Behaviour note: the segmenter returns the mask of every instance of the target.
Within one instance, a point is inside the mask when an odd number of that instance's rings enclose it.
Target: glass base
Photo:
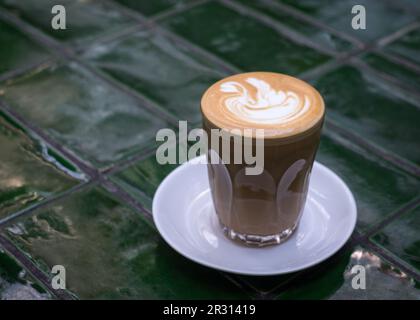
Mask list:
[[[248,246],[258,247],[262,247],[280,244],[286,241],[293,234],[297,227],[298,222],[292,227],[281,232],[281,233],[270,235],[261,236],[263,235],[255,235],[245,234],[239,233],[226,226],[221,222],[220,223],[222,228],[226,236],[230,239],[241,243]]]

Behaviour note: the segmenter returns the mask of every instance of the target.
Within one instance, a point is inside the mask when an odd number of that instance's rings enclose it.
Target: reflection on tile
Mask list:
[[[403,57],[416,63],[420,65],[420,28],[418,28],[406,34],[400,38],[388,45],[385,50]]]
[[[118,2],[130,8],[139,12],[144,15],[149,16],[161,13],[167,10],[171,10],[177,8],[182,8],[186,4],[193,1],[191,0],[157,0],[149,1],[127,0],[115,0]]]
[[[420,228],[420,205],[416,209],[404,214],[396,220],[389,224],[373,237],[373,240],[399,257],[404,260],[415,268],[420,271],[420,236],[419,232]]]
[[[54,152],[38,142],[28,137],[23,130],[15,123],[4,115],[0,113],[0,144],[1,148],[0,157],[0,220],[12,213],[25,208],[68,189],[77,184],[79,180],[73,179],[70,175],[81,178],[81,176],[71,164],[67,163]]]
[[[344,66],[318,78],[318,79],[311,81],[324,97],[327,109],[327,118],[332,119],[344,129],[351,131],[393,153],[420,165],[420,146],[419,142],[420,128],[418,124],[420,116],[420,111],[418,107],[407,102],[397,95],[397,89],[387,86],[386,83],[366,73],[362,73],[356,68]]]
[[[0,73],[7,72],[26,65],[39,63],[48,58],[48,52],[10,25],[0,20],[0,46],[3,50],[0,50]],[[8,48],[6,50],[2,48]]]
[[[12,258],[0,247],[0,300],[42,300],[51,299],[51,295],[43,289],[44,288],[34,281],[32,277]]]
[[[88,299],[109,298],[145,299],[160,298],[194,299],[207,298],[244,298],[244,294],[235,286],[218,272],[189,261],[178,254],[166,245],[152,226],[142,218],[140,213],[135,212],[120,203],[101,188],[92,188],[82,192],[74,193],[68,198],[55,203],[48,207],[36,211],[33,215],[21,218],[3,230],[10,239],[16,243],[19,248],[28,254],[45,270],[50,270],[52,265],[60,264],[66,268],[66,282],[69,290],[73,292],[80,298]]]
[[[182,120],[197,121],[201,119],[199,103],[202,95],[209,86],[225,75],[217,71],[214,66],[204,63],[202,59],[198,57],[188,50],[152,31],[143,31],[120,41],[96,47],[84,56],[113,77],[136,90],[176,117]]]
[[[4,98],[12,107],[26,118],[47,131],[53,137],[85,159],[98,166],[106,165],[147,147],[155,142],[155,134],[160,128],[169,126],[164,121],[144,110],[137,101],[110,86],[75,64],[63,66],[54,66],[40,70],[30,75],[10,82],[0,87]]]
[[[63,0],[58,2],[54,0],[0,0],[0,5],[8,9],[13,13],[17,15],[27,22],[58,40],[76,42],[87,42],[97,37],[110,32],[115,31],[133,24],[134,20],[121,14],[116,8],[103,1],[94,0],[86,1],[81,1]],[[51,25],[54,16],[51,12],[53,7],[58,4],[64,6],[66,17],[66,29],[53,29]]]
[[[405,9],[395,5],[390,1],[370,0],[346,0],[336,1],[324,0],[318,1],[296,0],[277,0],[289,5],[309,15],[322,21],[331,27],[349,34],[362,40],[368,42],[372,41],[396,31],[416,19],[416,15],[411,10]],[[354,5],[364,5],[366,13],[366,29],[353,29],[351,22],[355,14],[352,14],[352,9]]]
[[[241,3],[259,11],[264,14],[276,20],[280,23],[287,26],[293,30],[298,32],[304,35],[313,41],[322,45],[326,48],[339,52],[343,52],[348,51],[354,48],[351,43],[331,33],[314,26],[294,17],[278,8],[275,2],[273,2],[262,0],[240,0]]]
[[[419,285],[415,280],[374,253],[362,247],[342,249],[343,252],[337,255],[316,267],[306,270],[282,292],[278,296],[279,299],[326,299],[341,300],[392,299],[409,299],[416,300],[420,299],[420,294]],[[362,284],[360,277],[365,276],[365,289],[358,289],[352,288]]]
[[[401,65],[396,64],[385,58],[377,54],[370,53],[364,56],[363,59],[370,66],[378,71],[389,75],[401,81],[406,86],[412,87],[413,91],[419,91],[420,87],[420,74],[408,68]]]
[[[163,21],[164,25],[180,35],[219,56],[233,65],[247,71],[267,71],[280,72],[295,75],[299,74],[328,60],[328,57],[308,47],[296,44],[269,27],[264,25],[250,17],[238,13],[218,3],[211,2],[194,8]]]

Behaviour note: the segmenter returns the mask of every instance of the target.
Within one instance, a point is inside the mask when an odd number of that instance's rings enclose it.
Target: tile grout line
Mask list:
[[[416,89],[414,86],[408,85],[403,81],[396,78],[392,75],[385,72],[383,72],[372,67],[369,64],[358,57],[354,57],[347,63],[353,66],[370,74],[380,78],[383,83],[387,83],[412,96],[416,101],[408,101],[416,107],[420,109],[420,93],[416,91]],[[401,98],[407,100],[407,96],[405,95]],[[394,95],[399,96],[398,94],[394,93]]]
[[[129,26],[103,35],[99,35],[99,36],[93,39],[88,43],[82,44],[84,43],[78,45],[74,47],[74,51],[75,55],[79,56],[93,48],[99,45],[118,40],[123,39],[131,35],[133,35],[147,27],[146,23],[140,23],[136,21],[137,23]]]
[[[153,222],[152,213],[141,204],[132,196],[124,190],[121,187],[105,177],[100,177],[100,185],[106,189],[109,192],[114,195],[118,196],[118,198],[129,205],[137,211],[139,211],[145,219],[146,219],[150,222]]]
[[[175,6],[156,14],[145,19],[147,19],[152,22],[165,19],[173,16],[180,13],[185,12],[197,6],[200,6],[213,1],[214,0],[196,0],[191,2],[187,2],[186,4],[179,6],[180,7]]]
[[[73,194],[90,187],[95,185],[99,179],[95,179],[90,181],[80,183],[71,188],[66,190],[62,192],[57,195],[47,198],[38,203],[13,213],[0,220],[0,230],[5,225],[13,221],[22,217],[30,215],[33,211],[47,207],[53,203],[66,198]]]
[[[118,173],[126,169],[132,165],[153,155],[156,151],[157,147],[155,146],[142,151],[142,152],[134,154],[133,156],[118,162],[113,166],[104,171],[101,171],[101,174],[105,176],[110,176],[114,174]]]
[[[27,64],[23,66],[4,73],[0,74],[0,82],[6,82],[9,80],[11,80],[32,72],[35,70],[42,68],[53,63],[55,59],[51,57],[49,58],[43,59],[43,60],[37,63],[33,63]]]
[[[377,43],[377,47],[381,48],[397,40],[412,31],[420,27],[420,23],[419,21],[415,21],[411,23],[408,23],[410,24],[404,26],[400,29],[394,32],[379,39],[376,43]]]
[[[318,19],[304,13],[290,6],[283,3],[277,2],[272,1],[274,0],[263,0],[262,2],[267,4],[284,12],[289,14],[298,20],[305,22],[337,36],[340,38],[349,42],[361,49],[365,47],[364,43],[358,39],[344,32],[335,29],[326,24],[322,21]]]
[[[254,18],[258,22],[275,31],[294,43],[311,48],[323,54],[336,58],[340,55],[339,54],[331,50],[325,48],[321,45],[319,45],[311,40],[307,37],[300,33],[293,30],[279,22],[264,14],[251,8],[230,0],[218,0],[222,5],[235,11],[240,14]]]
[[[0,234],[0,247],[5,249],[26,271],[36,280],[40,282],[43,286],[47,288],[47,291],[57,298],[61,300],[75,300],[75,297],[66,291],[60,289],[56,290],[52,288],[51,281],[47,274],[43,271],[25,254],[11,241],[7,238],[4,235]]]
[[[72,60],[76,62],[98,78],[120,92],[124,93],[133,98],[141,104],[141,109],[148,111],[152,114],[163,120],[169,124],[178,126],[178,120],[171,114],[165,110],[159,105],[152,101],[148,98],[142,94],[108,75],[103,71],[91,65],[78,57],[75,56],[70,58]]]
[[[407,172],[417,177],[420,177],[420,168],[419,168],[407,160],[400,157],[388,151],[386,151],[380,147],[370,142],[355,134],[348,130],[342,128],[336,124],[334,120],[326,119],[326,124],[336,133],[340,135],[348,140],[353,143],[361,147],[366,150],[374,153],[374,154],[406,172]]]
[[[370,250],[379,255],[392,265],[413,278],[417,281],[420,282],[420,273],[412,268],[412,267],[398,257],[394,257],[384,249],[369,240],[370,239],[363,238],[359,242],[364,246],[365,246]]]
[[[404,58],[388,52],[382,50],[374,49],[373,52],[389,60],[399,66],[401,66],[411,70],[419,74],[420,74],[420,65],[418,65]]]
[[[391,213],[386,217],[385,218],[362,234],[362,237],[364,237],[368,239],[377,233],[385,227],[393,222],[402,216],[409,212],[415,208],[420,205],[420,196],[417,196],[412,199],[404,204],[400,207],[396,209],[393,213]]]
[[[58,151],[80,169],[84,173],[90,177],[91,180],[98,176],[98,171],[87,164],[77,156],[70,152],[65,148],[57,141],[55,139],[51,139],[49,135],[43,130],[27,121],[19,114],[10,108],[8,104],[4,100],[0,98],[0,110],[1,110],[23,125],[26,129],[27,128],[49,145]]]

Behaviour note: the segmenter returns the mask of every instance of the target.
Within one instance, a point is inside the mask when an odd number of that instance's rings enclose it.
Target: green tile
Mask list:
[[[354,67],[344,66],[318,78],[318,79],[311,81],[324,97],[327,109],[327,118],[333,120],[344,129],[351,131],[389,151],[420,165],[420,146],[419,142],[420,130],[419,122],[420,116],[419,108],[402,99],[402,95],[382,81],[367,73],[363,73]]]
[[[37,282],[11,257],[0,247],[0,300],[42,300],[51,299],[51,295]]]
[[[420,228],[420,205],[416,209],[404,214],[396,220],[392,222],[384,228],[373,237],[373,240],[377,243],[393,253],[420,271],[420,236],[419,232]]]
[[[418,28],[406,34],[400,38],[393,42],[384,49],[389,52],[390,52],[412,61],[420,65],[420,28]]]
[[[278,22],[302,34],[317,43],[331,50],[340,52],[349,51],[355,47],[349,42],[337,36],[294,17],[278,8],[274,2],[263,0],[238,0],[243,4],[256,10],[274,19]]]
[[[60,41],[78,43],[82,42],[86,43],[99,36],[111,32],[127,27],[135,23],[133,19],[124,15],[113,6],[99,0],[81,1],[64,0],[58,2],[54,0],[39,0],[35,1],[29,0],[0,0],[0,5],[8,9],[13,13],[32,25]],[[54,30],[51,25],[51,21],[54,16],[51,12],[53,6],[58,4],[63,5],[66,10],[66,29]]]
[[[122,93],[75,64],[48,67],[0,86],[4,98],[12,107],[26,118],[47,131],[54,138],[90,162],[99,167],[109,164],[155,143],[155,134],[161,127],[167,127],[166,122],[143,109],[136,100]]]
[[[58,194],[76,185],[79,181],[70,176],[81,177],[77,170],[69,164],[60,160],[60,156],[47,148],[46,145],[27,136],[22,128],[1,113],[0,114],[0,143],[1,147],[0,158],[0,220],[12,213],[40,202],[45,199]]]
[[[144,15],[149,16],[161,13],[164,11],[170,10],[178,8],[182,8],[186,4],[193,1],[191,0],[157,0],[149,1],[127,0],[115,0],[119,3],[139,12]]]
[[[247,71],[273,71],[296,75],[327,61],[328,57],[308,47],[294,43],[277,32],[248,16],[236,12],[218,3],[211,2],[193,8],[188,11],[162,21],[164,25],[192,42],[204,48],[235,66]]]
[[[39,63],[48,58],[48,52],[28,38],[18,30],[2,21],[0,21],[0,46],[3,50],[0,50],[0,73],[7,72],[27,65]]]
[[[161,182],[169,173],[175,169],[178,165],[174,164],[160,164],[157,162],[155,152],[153,154],[139,161],[120,172],[116,173],[111,179],[118,184],[130,194],[137,199],[141,199],[147,209],[151,210],[152,206],[152,199],[157,188]],[[178,146],[171,148],[171,152],[179,152],[179,150],[185,150],[185,148],[179,148]]]
[[[37,210],[33,215],[19,219],[14,224],[5,227],[4,232],[22,250],[32,257],[40,267],[47,271],[54,265],[59,264],[66,268],[66,281],[68,289],[83,299],[111,298],[151,299],[182,298],[188,299],[211,298],[244,298],[243,292],[218,272],[198,265],[184,258],[167,246],[152,226],[143,219],[140,213],[134,212],[116,200],[106,192],[98,187],[73,194],[69,198],[61,200],[44,209]]]
[[[387,35],[398,30],[416,19],[416,14],[412,10],[404,9],[394,4],[390,1],[370,0],[343,0],[339,1],[321,0],[277,0],[297,9],[313,17],[338,30],[358,38],[363,41],[370,42],[379,38]],[[351,22],[354,15],[351,11],[354,5],[364,5],[366,12],[366,29],[353,30]]]
[[[331,169],[335,172],[342,178],[352,191],[356,199],[358,212],[358,221],[357,225],[359,229],[365,230],[373,226],[382,220],[388,215],[415,197],[420,194],[420,181],[388,164],[388,163],[373,155],[361,150],[345,141],[338,142],[324,135],[321,140],[320,147],[317,156],[317,160]],[[347,148],[342,146],[347,144]]]
[[[414,279],[389,263],[381,257],[362,247],[358,246],[353,248],[348,247],[321,264],[305,271],[285,289],[279,293],[278,298],[286,300],[295,299],[322,299],[345,300],[384,300],[403,299],[416,300],[420,299],[420,291],[419,283]],[[357,265],[363,267],[365,271],[366,279],[366,289],[353,289],[352,282],[356,274],[351,272],[352,268]]]
[[[214,66],[207,64],[189,50],[181,46],[153,31],[147,30],[121,40],[97,47],[86,53],[85,57],[97,66],[118,80],[133,88],[179,119],[193,121],[197,121],[201,119],[199,103],[202,95],[209,86],[225,75],[217,71]]]
[[[389,75],[403,82],[405,86],[413,87],[413,89],[418,91],[420,87],[420,74],[406,67],[397,64],[392,62],[386,58],[377,54],[370,53],[364,56],[363,59],[371,67],[379,71]]]

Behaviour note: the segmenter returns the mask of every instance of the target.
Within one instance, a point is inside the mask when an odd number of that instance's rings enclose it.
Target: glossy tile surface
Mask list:
[[[400,56],[413,62],[420,65],[420,27],[410,32],[409,32],[402,37],[388,45],[385,50]]]
[[[33,215],[22,218],[4,228],[6,235],[16,243],[18,247],[26,252],[45,270],[50,270],[51,266],[58,264],[65,266],[68,289],[81,298],[90,299],[108,298],[117,299],[187,298],[191,299],[206,298],[245,298],[244,294],[218,272],[198,265],[185,259],[171,249],[163,242],[154,228],[141,215],[122,204],[101,188],[93,188],[72,195],[68,198],[44,209],[37,210]]]
[[[179,165],[175,164],[160,164],[157,160],[156,155],[153,153],[112,176],[112,180],[118,184],[126,191],[134,196],[135,198],[142,199],[144,205],[151,211],[152,206],[152,198],[158,186],[165,177]],[[179,157],[179,152],[184,152],[189,149],[180,145],[176,145],[168,149]]]
[[[17,262],[0,247],[0,300],[42,300],[51,299],[51,295],[30,276],[27,271],[22,268]]]
[[[50,57],[48,51],[43,48],[21,32],[12,26],[0,20],[0,48],[7,48],[7,50],[0,50],[0,74],[7,72],[33,64],[39,63]]]
[[[377,54],[368,54],[363,57],[363,61],[367,63],[371,67],[378,71],[390,76],[400,81],[405,86],[412,87],[413,91],[418,91],[420,88],[420,73],[413,70],[407,67],[401,66],[395,63],[384,57]]]
[[[420,181],[361,149],[357,148],[354,144],[350,144],[344,140],[335,140],[323,135],[316,159],[331,169],[340,176],[353,192],[357,204],[358,214],[358,219],[357,226],[360,231],[365,231],[374,226],[407,202],[420,195]]]
[[[420,223],[420,205],[418,207],[404,214],[392,223],[388,225],[375,235],[373,236],[373,240],[380,245],[393,253],[397,256],[401,258],[413,267],[420,271],[420,237],[419,233]]]
[[[78,184],[80,175],[75,168],[66,162],[62,162],[52,150],[48,149],[46,145],[30,138],[20,126],[0,112],[0,144],[1,148],[0,157],[0,221],[11,214],[35,204],[60,193]]]
[[[296,75],[327,61],[327,56],[305,46],[297,44],[286,38],[276,31],[248,16],[239,13],[218,3],[213,2],[192,8],[186,12],[167,19],[163,21],[164,25],[185,38],[219,56],[230,63],[246,71],[276,71]]]
[[[323,22],[329,26],[358,38],[366,42],[370,42],[395,31],[416,20],[416,14],[408,8],[402,8],[392,2],[376,0],[348,0],[334,1],[324,0],[320,1],[302,0],[275,0],[286,4],[302,12]],[[352,8],[356,5],[360,5],[364,6],[366,14],[366,29],[353,29],[351,22],[355,14],[352,14]]]
[[[279,290],[278,299],[321,299],[344,300],[364,300],[368,299],[397,300],[403,299],[416,300],[420,299],[420,294],[419,283],[410,276],[393,266],[377,254],[360,246],[357,246],[353,248],[349,247],[343,250],[332,258],[316,267],[307,270],[303,272],[291,283],[283,290]],[[360,279],[363,273],[365,277],[365,289],[362,289]]]
[[[278,2],[274,1],[258,0],[240,0],[239,2],[273,19],[278,23],[282,24],[288,27],[292,30],[303,34],[316,43],[320,44],[324,47],[331,50],[339,52],[347,52],[355,47],[349,42],[325,30],[321,30],[313,25],[296,18],[287,12],[282,11],[278,6]]]
[[[100,167],[109,164],[146,147],[154,142],[156,132],[162,127],[167,127],[167,123],[155,115],[145,110],[139,102],[107,84],[76,64],[72,64],[61,66],[54,66],[38,70],[30,75],[9,82],[0,86],[3,98],[9,103],[12,108],[40,127],[48,131],[50,135],[80,156]]]
[[[92,62],[96,67],[100,68],[114,78],[132,88],[152,101],[165,111],[180,120],[200,121],[201,117],[199,106],[200,97],[209,86],[224,76],[212,65],[204,62],[202,57],[198,57],[183,47],[153,31],[142,31],[120,41],[109,43],[99,46],[85,54],[85,58]]]
[[[68,42],[87,42],[95,38],[103,35],[109,32],[116,31],[133,24],[135,22],[128,17],[123,15],[114,7],[103,1],[94,0],[88,1],[78,1],[66,0],[58,2],[53,0],[39,0],[35,1],[27,0],[0,0],[0,6],[7,9],[11,12],[37,28],[42,30],[49,35],[58,40]],[[52,8],[56,5],[62,5],[65,9],[66,20],[65,29],[52,29],[52,20],[55,15],[52,14]]]
[[[420,150],[419,145],[420,128],[419,124],[420,114],[419,105],[415,105],[404,100],[402,96],[398,96],[398,90],[391,88],[385,82],[353,67],[345,66],[328,73],[311,82],[322,93],[327,109],[326,114],[328,118],[336,122],[339,126],[356,134],[388,151],[392,152],[415,163],[420,165]]]

